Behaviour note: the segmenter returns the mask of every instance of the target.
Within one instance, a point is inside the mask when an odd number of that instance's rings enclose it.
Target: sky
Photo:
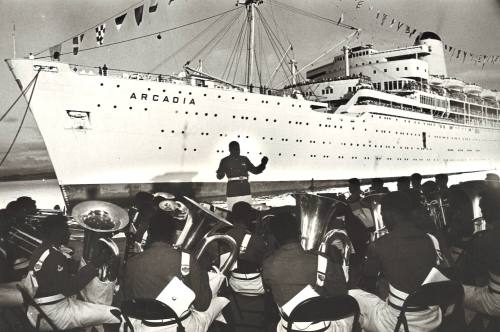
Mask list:
[[[235,8],[235,0],[175,0],[168,6],[168,0],[159,0],[158,10],[153,16],[145,11],[141,25],[137,27],[132,10],[141,4],[148,6],[150,1],[124,0],[0,0],[0,59],[13,58],[12,30],[15,23],[16,49],[17,57],[24,57],[30,52],[36,53],[77,35],[86,30],[82,48],[95,46],[94,27],[105,20],[107,27],[103,45],[167,29],[213,15]],[[421,31],[435,31],[448,45],[477,54],[500,55],[500,0],[362,0],[361,8],[355,9],[360,0],[279,0],[285,3],[336,21],[343,14],[344,22],[362,29],[359,38],[352,41],[349,46],[369,43],[379,50],[412,45],[414,39],[388,26],[393,18]],[[223,17],[218,26],[210,26],[211,20],[178,30],[162,33],[160,38],[152,37],[72,55],[62,55],[62,61],[96,66],[106,64],[109,68],[166,73],[179,72],[186,61],[203,58],[204,70],[218,76],[224,73],[225,63],[230,54],[240,28],[237,24],[227,33],[225,38],[209,53],[210,48],[198,55],[203,43],[211,39],[217,30],[235,18],[238,24],[243,21],[235,11]],[[261,10],[270,25],[278,27],[275,33],[280,36],[285,46],[292,42],[294,55],[299,67],[306,65],[324,51],[345,38],[350,32],[333,25],[289,12],[268,0],[264,0]],[[0,168],[0,178],[9,175],[20,175],[51,172],[52,168],[44,143],[32,115],[28,114],[17,141],[5,162]],[[492,89],[500,90],[500,64],[487,64],[484,68],[453,59],[448,65],[449,75]],[[27,104],[22,99],[0,124],[0,159],[4,155],[14,136]],[[8,109],[20,92],[5,63],[0,63],[0,116]],[[265,75],[272,72],[278,61],[264,38],[262,43],[257,42],[257,46],[270,52],[258,52],[260,66]],[[115,28],[114,19],[120,12],[129,7],[125,21],[119,32]],[[206,35],[174,55],[170,55],[201,31],[207,31]],[[389,15],[384,27],[375,19],[377,11]],[[63,43],[63,53],[71,50],[71,41]],[[257,36],[265,36],[265,30],[260,28],[256,30]],[[331,54],[316,64],[324,63],[335,54]]]

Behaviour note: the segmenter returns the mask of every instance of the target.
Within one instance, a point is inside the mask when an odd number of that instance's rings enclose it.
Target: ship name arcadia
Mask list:
[[[130,96],[129,100],[130,99],[134,99],[139,100],[161,102],[177,103],[184,104],[195,105],[195,101],[194,98],[176,97],[178,96],[172,97],[167,96],[169,95],[148,94],[144,93],[137,93],[137,95],[134,91]]]

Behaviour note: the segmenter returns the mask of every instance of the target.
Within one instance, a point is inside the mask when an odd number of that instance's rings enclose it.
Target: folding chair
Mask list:
[[[455,281],[444,281],[440,282],[430,283],[421,286],[414,292],[407,297],[403,304],[395,327],[394,332],[399,332],[400,327],[403,326],[405,332],[409,332],[408,323],[406,317],[406,312],[413,308],[424,308],[434,306],[447,307],[451,305],[455,305],[462,301],[464,294],[462,285]]]
[[[352,297],[348,295],[338,295],[340,296],[326,297],[313,297],[305,300],[296,306],[292,311],[287,319],[287,331],[293,331],[292,326],[294,322],[311,322],[334,321],[343,319],[348,317],[353,316],[353,326],[352,330],[353,332],[359,321],[360,310],[357,301]]]
[[[180,319],[174,311],[174,310],[164,303],[154,299],[133,299],[124,302],[121,307],[122,314],[125,319],[125,326],[130,328],[132,332],[135,330],[129,318],[134,318],[143,322],[148,321],[158,321],[162,320],[173,319],[177,325],[177,331],[181,332],[185,331]],[[173,323],[154,322],[156,323],[149,322],[147,326],[164,326],[174,324]]]
[[[41,306],[34,301],[34,300],[28,293],[24,288],[17,284],[17,288],[21,293],[23,300],[23,307],[27,316],[29,306],[32,306],[39,312],[35,327],[34,328],[38,331],[40,331],[40,325],[43,318],[54,331],[62,331],[55,324],[46,314],[41,308]],[[30,323],[31,326],[31,320]]]

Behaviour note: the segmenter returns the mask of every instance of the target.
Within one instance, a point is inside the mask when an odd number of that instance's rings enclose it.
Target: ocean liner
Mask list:
[[[328,63],[308,71],[305,80],[296,80],[296,64],[290,61],[291,83],[278,90],[251,87],[252,56],[248,57],[247,84],[231,84],[188,66],[179,76],[112,70],[100,73],[94,68],[43,59],[16,59],[6,60],[21,89],[36,86],[30,100],[30,106],[45,143],[67,205],[91,198],[124,202],[139,190],[181,193],[199,198],[222,197],[225,192],[225,182],[217,181],[215,174],[220,159],[228,154],[228,143],[233,140],[240,142],[242,153],[255,162],[268,155],[270,161],[265,172],[253,178],[252,187],[254,195],[338,185],[353,177],[367,180],[374,177],[393,178],[419,172],[425,175],[468,172],[493,169],[500,160],[500,140],[499,93],[448,76],[442,42],[436,33],[424,32],[416,38],[414,46],[380,51],[369,45],[345,47]],[[249,18],[249,55],[253,54],[253,12],[259,1],[245,1],[244,6]],[[32,92],[27,88],[26,97]]]

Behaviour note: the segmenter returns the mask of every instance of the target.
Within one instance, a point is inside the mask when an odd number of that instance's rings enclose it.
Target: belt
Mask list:
[[[228,178],[228,181],[241,181],[248,180],[248,177],[246,176],[241,176],[237,177],[234,177]]]
[[[257,279],[261,277],[261,273],[246,273],[248,274],[232,272],[231,274],[231,278],[237,279],[240,280],[252,280]]]
[[[177,324],[176,320],[172,318],[173,319],[153,320],[143,320],[142,323],[146,326],[150,327],[154,327],[167,326]],[[188,318],[191,314],[190,310],[186,315],[179,317],[179,322],[181,322]]]
[[[48,296],[44,297],[34,298],[34,302],[40,305],[45,305],[54,304],[60,302],[66,298],[67,297],[62,294],[55,294],[57,295]]]

